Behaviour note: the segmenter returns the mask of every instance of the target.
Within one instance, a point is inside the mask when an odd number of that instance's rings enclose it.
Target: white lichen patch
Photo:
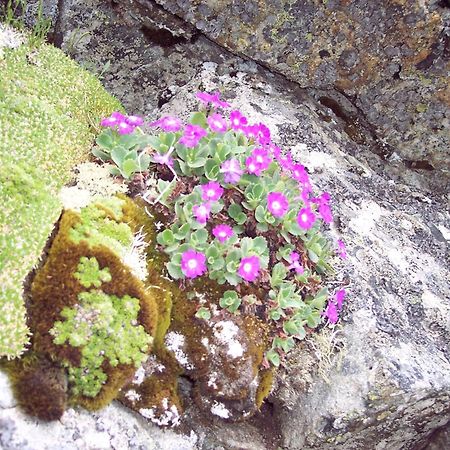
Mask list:
[[[230,412],[225,406],[222,402],[215,401],[214,402],[210,409],[211,413],[217,416],[225,419],[230,417]]]
[[[294,153],[299,155],[299,158],[302,163],[307,166],[309,172],[313,173],[320,170],[327,168],[334,168],[337,166],[337,162],[335,158],[329,154],[322,152],[315,151],[307,152],[307,146],[304,144],[298,144],[292,150]]]
[[[360,209],[356,211],[355,217],[352,218],[349,223],[349,227],[357,233],[361,235],[366,235],[368,231],[372,229],[380,219],[384,213],[382,208],[376,203],[372,201],[367,201],[361,205]]]
[[[180,365],[184,368],[189,370],[193,370],[194,368],[193,364],[189,360],[184,350],[185,342],[185,336],[179,333],[175,332],[169,332],[165,338],[165,343],[167,348],[174,353],[176,359]]]
[[[95,198],[102,197],[107,197],[119,193],[126,193],[128,188],[125,183],[111,176],[109,169],[110,165],[107,164],[101,165],[91,162],[84,162],[75,167],[75,185],[63,187],[59,193],[59,197],[65,209],[71,209],[77,211],[91,203]]]
[[[164,411],[161,415],[153,408],[143,408],[139,409],[139,413],[144,417],[148,419],[154,423],[160,426],[169,426],[173,427],[179,425],[180,421],[180,415],[176,406],[174,405],[169,406],[168,399],[164,398],[161,403],[161,405]]]
[[[207,384],[208,386],[213,388],[216,389],[218,388],[217,383],[216,383],[218,375],[217,372],[212,372],[209,376]]]
[[[26,39],[24,35],[20,32],[9,26],[5,24],[0,23],[0,59],[3,55],[5,48],[9,48],[13,49],[18,47],[24,43]]]
[[[145,235],[141,232],[139,232],[134,235],[132,245],[128,252],[123,256],[123,261],[132,271],[134,275],[138,278],[142,280],[146,279],[148,274],[147,271],[146,253],[145,252],[148,244],[145,240]]]
[[[234,359],[240,357],[244,354],[244,348],[237,338],[239,332],[239,328],[234,322],[230,321],[219,321],[214,327],[213,332],[216,339],[223,345],[227,347],[227,355]]]
[[[134,390],[132,389],[130,389],[130,390],[126,392],[125,397],[133,403],[140,400],[141,399],[141,395]]]
[[[144,368],[141,365],[136,371],[134,375],[133,381],[133,384],[140,385],[142,384],[146,376],[146,372]]]

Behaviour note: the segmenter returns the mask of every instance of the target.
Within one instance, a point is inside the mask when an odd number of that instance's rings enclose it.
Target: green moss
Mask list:
[[[25,413],[46,421],[56,420],[60,418],[66,408],[68,400],[64,369],[54,365],[47,360],[38,358],[36,354],[28,354],[25,358],[4,362],[1,366],[9,376],[16,401],[19,406]]]
[[[103,282],[107,282],[111,281],[111,275],[109,270],[107,267],[100,269],[98,262],[95,258],[90,258],[82,257],[78,265],[77,270],[74,274],[74,276],[80,283],[84,287],[89,288],[93,286],[96,287],[100,287]]]
[[[96,125],[101,117],[108,115],[114,110],[121,109],[120,104],[105,91],[99,81],[68,58],[59,50],[49,45],[43,45],[37,48],[24,45],[16,49],[6,49],[0,59],[0,122],[2,137],[0,141],[0,197],[2,204],[0,215],[0,314],[0,356],[14,357],[20,355],[28,339],[22,290],[23,281],[28,273],[38,262],[43,248],[61,212],[61,205],[57,198],[58,189],[70,180],[72,167],[87,157],[96,132]]]
[[[142,325],[136,325],[139,308],[139,300],[126,295],[121,298],[93,290],[89,292],[83,292],[78,295],[79,303],[73,308],[65,308],[60,312],[65,321],[57,321],[49,332],[54,338],[54,343],[61,346],[67,342],[73,347],[81,347],[81,358],[80,365],[75,367],[68,363],[69,381],[72,386],[72,394],[94,397],[100,392],[102,386],[108,379],[101,367],[105,359],[113,368],[120,364],[131,364],[137,367],[146,359],[151,338],[145,331]]]
[[[267,397],[270,393],[272,388],[273,382],[274,372],[273,374],[274,369],[262,370],[259,375],[259,384],[257,389],[255,402],[257,407],[260,408]]]
[[[112,205],[110,201],[101,200],[78,213],[68,210],[62,216],[56,236],[49,252],[48,259],[33,281],[31,288],[31,297],[28,309],[30,326],[33,332],[31,354],[42,355],[67,369],[69,388],[69,404],[82,405],[90,409],[96,409],[104,406],[112,400],[138,367],[147,357],[150,351],[152,338],[156,332],[158,313],[154,292],[148,291],[142,282],[136,278],[118,255],[117,248],[125,250],[123,235],[129,235],[130,246],[133,240],[133,230],[125,223],[114,219],[120,216],[124,221],[124,215],[105,206]],[[73,231],[86,227],[89,231],[84,239]],[[114,205],[126,205],[126,200],[121,200]],[[97,289],[88,289],[94,284]],[[120,233],[110,232],[119,229]]]

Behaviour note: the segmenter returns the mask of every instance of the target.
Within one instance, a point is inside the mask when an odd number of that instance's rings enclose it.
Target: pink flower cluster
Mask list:
[[[102,119],[101,124],[102,127],[116,128],[119,134],[123,135],[130,134],[134,131],[136,127],[140,126],[145,122],[141,117],[132,115],[128,116],[124,115],[119,112],[113,112],[109,117]]]
[[[260,176],[262,172],[268,168],[272,160],[267,149],[261,148],[257,148],[252,151],[250,156],[246,160],[246,165],[248,173],[253,174],[257,176]]]
[[[323,313],[324,316],[328,319],[330,323],[334,324],[338,322],[339,314],[342,308],[346,293],[346,292],[343,288],[342,290],[338,290],[335,294],[334,298],[329,300],[327,307]]]
[[[187,147],[192,148],[196,147],[201,139],[207,135],[207,131],[201,127],[202,126],[189,124],[185,127],[183,136],[180,138],[179,142]]]
[[[180,119],[176,117],[172,116],[165,116],[160,119],[156,121],[150,123],[149,126],[154,127],[158,127],[162,129],[163,131],[168,132],[175,132],[179,131],[182,127],[182,123]]]
[[[300,255],[296,252],[291,252],[290,257],[289,256],[291,263],[288,267],[289,271],[290,270],[294,269],[297,274],[301,275],[304,273],[304,269],[302,265],[300,263]]]
[[[227,102],[220,99],[220,94],[219,92],[211,93],[213,94],[206,92],[199,92],[195,95],[201,102],[204,106],[208,106],[210,103],[212,107],[229,108],[231,105]]]

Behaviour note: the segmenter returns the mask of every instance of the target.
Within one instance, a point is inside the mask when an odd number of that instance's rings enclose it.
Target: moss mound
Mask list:
[[[126,223],[127,219],[122,212],[123,206],[132,200],[115,198],[106,200],[99,200],[79,212],[64,211],[45,264],[37,273],[31,285],[30,299],[27,305],[28,323],[32,332],[31,347],[22,359],[4,363],[12,381],[17,399],[25,411],[45,420],[54,420],[61,416],[67,404],[81,405],[88,409],[99,409],[112,401],[118,394],[121,388],[133,378],[136,371],[148,358],[157,331],[158,319],[158,293],[147,289],[143,282],[134,275],[133,269],[125,262],[129,251],[133,251],[136,231]],[[47,371],[49,379],[44,376]]]
[[[43,248],[61,212],[61,205],[57,198],[58,190],[71,179],[71,167],[88,157],[99,119],[120,108],[120,104],[106,92],[98,80],[53,46],[43,45],[36,49],[25,44],[15,49],[5,49],[0,57],[0,198],[2,202],[0,218],[0,356],[11,358],[21,355],[28,340],[29,331],[26,325],[23,295],[23,282],[28,273],[38,262]]]

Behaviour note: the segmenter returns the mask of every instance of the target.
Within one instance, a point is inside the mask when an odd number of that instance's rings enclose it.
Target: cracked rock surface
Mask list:
[[[448,72],[450,68],[450,10],[447,2],[434,0],[381,0],[376,2],[337,0],[264,0],[256,2],[173,0],[130,0],[124,2],[131,10],[137,4],[153,11],[157,3],[176,17],[183,19],[209,38],[233,52],[246,56],[306,87],[325,90],[334,89],[346,96],[362,113],[378,137],[390,147],[389,151],[413,166],[440,169],[448,176],[449,141],[448,137],[450,97]]]

